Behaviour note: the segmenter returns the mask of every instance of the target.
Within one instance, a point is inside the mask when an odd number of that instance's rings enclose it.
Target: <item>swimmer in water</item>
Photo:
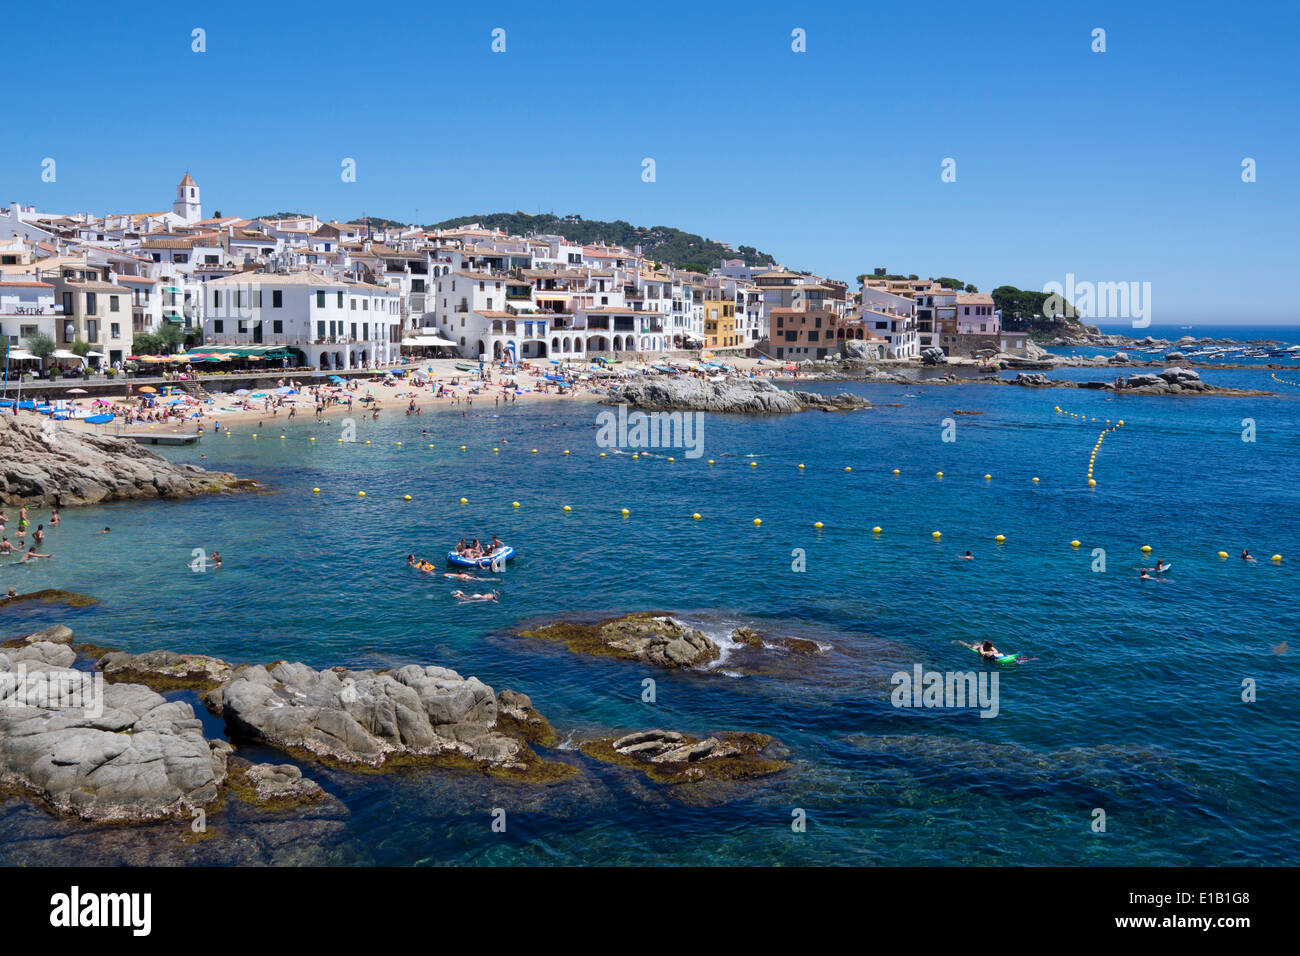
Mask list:
[[[97,534],[104,533],[108,533],[110,532],[110,528],[106,526],[106,527],[101,530],[96,532]]]
[[[994,647],[991,641],[986,640],[981,643],[969,643],[962,641],[957,642],[977,652],[986,660],[996,660],[1004,655]]]
[[[32,545],[19,561],[24,564],[27,560],[35,558],[52,558],[54,554],[48,554],[38,553],[34,545]]]
[[[491,578],[482,578],[471,575],[465,572],[460,572],[456,573],[450,572],[444,572],[444,578],[449,579],[463,581],[481,581],[494,580]]]
[[[1158,559],[1153,570],[1156,574],[1162,573],[1168,569],[1171,566],[1160,559]]]
[[[472,594],[468,594],[458,589],[452,592],[451,596],[459,601],[466,602],[494,602],[498,600],[499,595],[497,591],[493,590],[492,592],[485,594],[476,593]]]
[[[969,550],[960,558],[963,560],[973,560],[973,553]]]
[[[1241,553],[1241,559],[1248,562],[1255,562],[1256,559],[1250,554],[1248,550],[1243,549]]]

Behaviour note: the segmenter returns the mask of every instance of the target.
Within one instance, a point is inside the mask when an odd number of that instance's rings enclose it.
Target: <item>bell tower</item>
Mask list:
[[[177,186],[176,199],[173,204],[173,211],[175,215],[189,223],[196,222],[202,219],[200,195],[199,188],[188,172]]]

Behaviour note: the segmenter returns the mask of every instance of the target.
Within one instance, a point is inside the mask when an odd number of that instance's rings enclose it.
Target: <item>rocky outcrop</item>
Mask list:
[[[63,507],[123,499],[181,497],[254,488],[256,483],[225,473],[210,472],[189,464],[175,464],[150,452],[130,439],[81,432],[59,427],[54,422],[19,419],[0,415],[0,504],[48,506],[57,498]]]
[[[523,636],[561,642],[574,652],[616,657],[668,668],[696,667],[719,659],[720,647],[701,631],[683,624],[660,612],[638,612],[592,623],[557,622],[546,626],[521,632]]]
[[[646,376],[621,385],[601,402],[612,405],[625,404],[635,409],[671,411],[695,410],[722,413],[783,414],[812,410],[837,411],[852,410],[870,407],[870,402],[860,397],[846,393],[832,396],[800,391],[783,390],[768,380],[732,376],[719,383],[687,376]]]
[[[269,809],[285,809],[322,800],[325,796],[323,789],[315,781],[305,778],[297,766],[290,764],[251,764],[240,758],[231,758],[229,772],[229,789],[237,796],[247,802]]]
[[[927,365],[938,365],[946,363],[947,357],[942,348],[935,346],[928,346],[920,350],[920,356],[922,364]]]
[[[206,694],[203,700],[212,712],[224,718],[233,735],[258,740],[276,747],[342,765],[380,767],[392,761],[418,757],[451,757],[486,767],[525,772],[535,769],[537,758],[525,742],[497,731],[497,699],[491,687],[443,667],[411,665],[389,672],[336,668],[317,671],[302,663],[278,663],[268,667],[240,666],[229,681]]]
[[[581,752],[594,759],[636,768],[658,783],[678,783],[725,779],[730,780],[762,776],[778,772],[788,766],[783,762],[768,758],[763,754],[772,741],[767,735],[748,733],[721,733],[702,738],[673,731],[656,729],[638,732],[617,738],[605,738],[587,741],[580,745]]]
[[[0,610],[13,605],[25,603],[39,603],[49,605],[60,604],[73,608],[82,608],[91,606],[98,603],[98,599],[93,597],[59,589],[43,589],[37,591],[11,595],[0,596]]]
[[[209,690],[230,679],[233,669],[231,665],[216,658],[194,654],[181,654],[166,650],[157,650],[138,654],[112,652],[102,655],[95,664],[96,669],[102,671],[108,682],[137,682],[159,691],[180,689]]]
[[[787,637],[765,638],[752,628],[744,626],[733,630],[731,636],[733,641],[751,649],[761,649],[770,645],[783,648],[788,651],[798,654],[816,654],[821,650],[816,642],[801,638]]]
[[[94,821],[133,821],[182,816],[216,801],[225,778],[230,744],[207,741],[191,706],[182,702],[171,702],[139,684],[97,685],[86,672],[70,670],[64,663],[73,652],[65,645],[42,640],[17,651],[0,650],[0,784],[32,794],[56,810]]]

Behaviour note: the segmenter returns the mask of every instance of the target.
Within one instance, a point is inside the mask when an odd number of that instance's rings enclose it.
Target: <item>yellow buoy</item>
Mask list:
[[[1076,539],[1070,542],[1070,547],[1077,548],[1081,546],[1081,542]]]
[[[317,439],[313,436],[314,437],[310,437],[309,441],[311,442],[315,442],[316,440]]]
[[[622,508],[621,510],[621,514],[626,517],[630,514],[630,510],[626,508]]]
[[[822,522],[818,521],[819,522],[815,522],[814,527],[817,529],[822,529],[824,526]]]
[[[846,466],[844,469],[845,472],[851,472],[852,470],[851,466]]]
[[[1149,545],[1143,545],[1140,550],[1144,553],[1148,553],[1152,551],[1152,547]]]
[[[408,502],[412,500],[412,496],[408,494],[404,496],[404,500]]]
[[[756,527],[761,525],[762,524],[762,520],[758,518],[754,518],[756,519],[753,519],[753,523]]]
[[[340,439],[337,439],[337,443],[343,443],[343,439],[342,438],[338,438]]]
[[[565,512],[569,512],[572,510],[570,505],[565,505],[564,504],[563,509]]]
[[[532,454],[537,454],[538,452],[538,450],[534,448],[530,450]]]
[[[801,463],[797,466],[799,471],[800,470],[804,470],[805,469],[805,465]]]
[[[1272,562],[1278,563],[1282,563],[1282,556],[1279,554],[1274,554],[1271,559]]]
[[[434,448],[434,444],[430,444],[427,446],[429,449],[433,449]]]
[[[995,541],[1000,543],[1005,542],[1006,539],[1004,535],[1000,534],[995,536]]]
[[[606,453],[605,452],[601,452],[599,455],[599,457],[604,458],[606,457]]]
[[[696,512],[697,513],[693,513],[692,518],[697,521],[702,519],[700,518],[702,517],[700,513]]]
[[[512,508],[518,508],[521,506],[519,501],[513,501],[512,504]]]
[[[633,460],[639,460],[639,455],[635,453],[631,456]]]
[[[986,474],[983,476],[986,481],[991,479],[991,474]]]
[[[878,534],[882,533],[882,529],[879,525],[872,528],[873,534]]]
[[[321,489],[318,487],[314,488],[313,489],[313,494],[320,494]]]
[[[492,450],[493,450],[493,453],[499,453],[499,448],[494,447]]]
[[[459,502],[460,504],[464,505],[468,503],[468,499],[464,497],[460,497]]]
[[[566,449],[566,450],[563,451],[563,454],[567,456],[568,455],[570,454],[570,451]]]
[[[1222,559],[1225,559],[1229,557],[1228,552],[1224,551],[1217,552],[1217,556]]]
[[[256,433],[255,433],[251,436],[255,439],[258,438],[258,434]],[[149,430],[153,430],[154,426],[151,425]]]
[[[1088,480],[1088,485],[1091,487],[1095,487],[1097,483],[1096,480],[1090,477]]]
[[[935,530],[932,534],[932,538],[937,539],[941,538],[941,532]]]
[[[397,447],[401,447],[403,446],[403,442],[399,441],[395,443]]]
[[[708,459],[707,464],[711,466],[715,464],[713,459]]]
[[[1037,483],[1041,480],[1037,477],[1033,477],[1032,480],[1033,483]]]
[[[757,462],[750,462],[750,467],[757,467]]]
[[[461,447],[460,445],[460,450],[465,451],[467,448],[467,446],[463,445]]]
[[[367,495],[366,494],[363,490],[358,492],[358,497],[363,498]]]
[[[900,469],[896,468],[891,472],[895,475],[899,475],[900,473]]]
[[[371,441],[370,440],[366,440],[365,443],[366,445],[370,445],[371,443]]]
[[[669,464],[670,463],[674,463],[675,461],[675,457],[670,456],[668,459]]]

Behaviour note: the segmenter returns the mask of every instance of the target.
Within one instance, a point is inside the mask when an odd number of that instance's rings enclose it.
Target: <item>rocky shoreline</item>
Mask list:
[[[860,397],[846,393],[833,396],[781,389],[769,380],[730,376],[718,383],[686,376],[645,376],[620,385],[601,400],[603,404],[617,405],[624,404],[636,409],[658,411],[704,411],[722,413],[765,414],[786,414],[814,410],[836,412],[870,408],[872,403]]]
[[[213,657],[159,650],[133,654],[74,643],[72,629],[56,624],[0,644],[0,792],[26,794],[57,813],[96,823],[130,823],[189,818],[199,811],[215,810],[228,795],[265,809],[285,809],[328,799],[319,784],[304,776],[300,765],[367,773],[414,767],[478,771],[529,784],[552,785],[580,773],[572,763],[545,759],[532,748],[555,746],[555,730],[524,693],[494,688],[442,666],[412,664],[391,670],[315,669],[305,664],[233,665]],[[775,773],[787,765],[763,755],[771,739],[761,734],[722,732],[702,738],[667,729],[581,741],[578,748],[592,759],[635,766],[656,782],[727,781]],[[717,645],[680,623],[637,635],[643,616],[632,615],[623,635],[643,642],[627,652],[664,666],[691,666],[718,654]],[[177,690],[200,692],[203,707],[224,721],[230,740],[209,738],[190,703],[162,696]],[[298,763],[252,763],[237,754],[244,743],[275,748]]]
[[[50,427],[54,423],[19,420],[0,415],[0,505],[47,507],[55,503],[64,507],[127,499],[178,498],[255,489],[257,483],[226,473],[208,471],[193,465],[173,463],[149,451],[130,439]]]

